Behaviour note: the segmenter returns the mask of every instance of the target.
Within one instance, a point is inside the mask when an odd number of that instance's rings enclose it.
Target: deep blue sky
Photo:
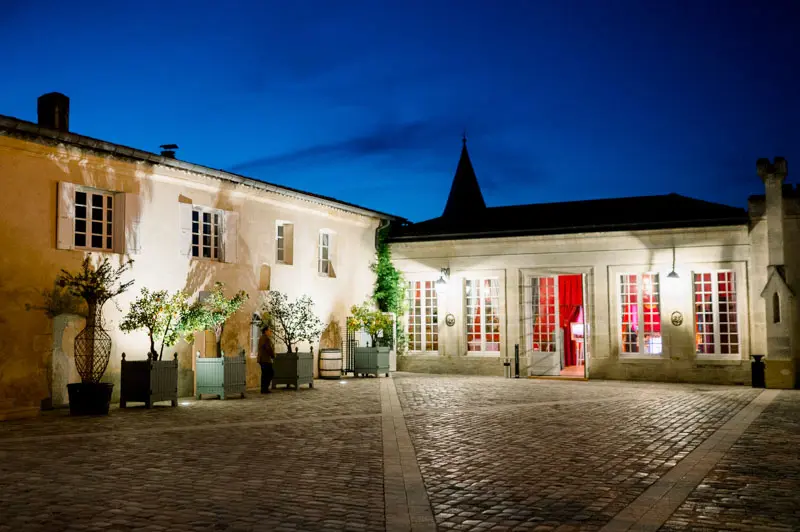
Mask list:
[[[71,131],[151,151],[164,143],[178,143],[181,159],[327,195],[419,220],[441,214],[460,152],[462,129],[467,128],[471,156],[488,206],[675,192],[744,207],[748,195],[763,191],[755,170],[756,158],[783,155],[800,176],[800,10],[793,1],[763,1],[466,0],[383,1],[209,1],[65,2],[4,0],[0,20],[0,113],[36,121],[36,96],[55,90],[71,96]]]

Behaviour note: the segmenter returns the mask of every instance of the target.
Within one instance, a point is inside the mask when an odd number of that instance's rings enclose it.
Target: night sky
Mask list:
[[[178,143],[178,158],[330,196],[418,220],[441,215],[460,152],[462,131],[467,128],[468,146],[488,206],[675,192],[744,207],[748,195],[764,190],[755,172],[756,158],[783,155],[789,160],[791,183],[800,179],[800,1],[577,1],[513,0],[451,1],[217,1],[57,2],[4,0],[0,12],[0,114],[36,121],[36,96],[55,90],[71,97],[71,131],[157,153],[160,144]]]

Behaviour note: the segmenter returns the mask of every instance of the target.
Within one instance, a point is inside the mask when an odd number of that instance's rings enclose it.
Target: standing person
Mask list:
[[[257,360],[261,367],[261,393],[271,393],[270,386],[272,380],[274,376],[274,371],[273,364],[275,356],[274,348],[272,344],[271,333],[267,324],[262,329],[262,333],[258,345],[258,358]]]

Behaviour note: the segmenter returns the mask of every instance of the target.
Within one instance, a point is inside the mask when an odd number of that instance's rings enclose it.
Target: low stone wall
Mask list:
[[[503,359],[499,357],[440,356],[436,355],[406,355],[397,357],[397,370],[407,372],[441,374],[453,374],[499,376],[503,376],[504,372]]]

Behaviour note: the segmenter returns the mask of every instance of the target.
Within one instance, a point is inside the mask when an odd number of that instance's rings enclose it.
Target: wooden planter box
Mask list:
[[[286,387],[292,386],[296,389],[301,385],[308,384],[309,388],[313,388],[313,352],[297,352],[293,353],[282,353],[277,355],[273,363],[274,373],[272,384],[273,389],[279,384],[287,385]]]
[[[127,361],[123,352],[121,366],[120,408],[125,408],[128,402],[143,402],[146,408],[151,408],[154,402],[169,401],[173,407],[177,406],[178,392],[178,369],[177,352],[172,360],[165,360],[159,361],[149,359],[145,360]]]
[[[363,375],[375,375],[376,377],[382,374],[389,377],[389,347],[356,347],[354,350],[354,373],[356,376]]]
[[[229,357],[197,358],[195,374],[196,382],[196,395],[199,400],[203,394],[217,395],[224,400],[229,394],[240,394],[244,399],[246,388],[246,360],[244,350],[237,356]]]

